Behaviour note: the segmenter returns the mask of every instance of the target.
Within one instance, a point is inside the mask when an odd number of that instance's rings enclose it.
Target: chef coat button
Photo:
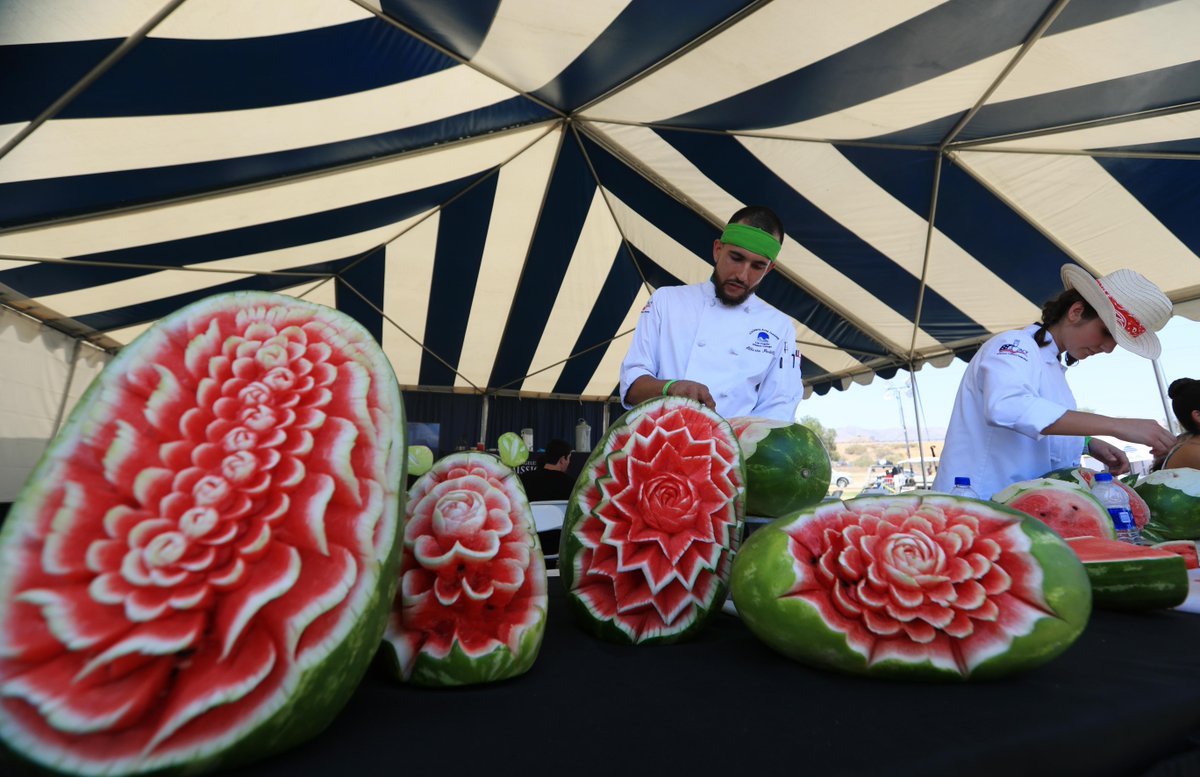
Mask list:
[[[698,341],[697,345],[699,346],[697,347],[703,347],[706,345],[705,341]]]
[[[729,348],[729,353],[736,356],[738,352],[735,348]]]
[[[723,398],[727,397],[727,392],[720,392],[718,396],[721,398]]]

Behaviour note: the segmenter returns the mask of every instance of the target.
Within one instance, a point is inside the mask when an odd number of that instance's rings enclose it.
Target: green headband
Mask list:
[[[765,257],[774,262],[781,248],[781,243],[769,233],[761,229],[741,223],[732,223],[727,225],[721,237],[719,242],[738,246]]]

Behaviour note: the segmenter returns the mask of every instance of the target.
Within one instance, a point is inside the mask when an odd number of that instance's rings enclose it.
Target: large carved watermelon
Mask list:
[[[1148,505],[1151,513],[1151,521],[1144,527],[1143,536],[1148,540],[1154,542],[1166,540],[1200,539],[1200,470],[1189,468],[1173,468],[1150,473],[1135,489]]]
[[[379,347],[364,329],[338,311],[284,296],[249,292],[211,297],[168,316],[122,351],[89,388],[31,476],[0,533],[0,737],[23,757],[64,772],[119,775],[176,767],[191,772],[252,759],[289,746],[324,728],[349,697],[378,647],[395,584],[404,469],[403,408],[394,375]]]
[[[731,590],[739,614],[754,634],[781,653],[809,665],[857,674],[909,679],[973,679],[999,676],[1035,667],[1059,655],[1083,632],[1091,610],[1091,592],[1083,566],[1065,542],[1041,523],[1019,512],[978,500],[933,495],[862,498],[833,502],[778,520],[751,535],[734,559]]]
[[[730,565],[744,520],[744,474],[740,449],[729,423],[696,401],[677,397],[652,399],[633,408],[611,426],[587,460],[570,500],[562,532],[560,574],[573,610],[587,630],[602,638],[628,643],[671,642],[693,635],[724,602]]]
[[[744,416],[728,419],[737,435],[744,456],[747,478],[747,514],[757,516],[778,517],[819,502],[826,496],[832,475],[830,457],[819,437],[810,429],[798,423],[755,417]]]
[[[409,492],[400,588],[386,634],[402,680],[425,686],[461,685],[505,679],[524,673],[533,665],[541,644],[547,612],[546,570],[529,504],[516,474],[490,454],[466,452],[445,457],[415,483]]]
[[[1150,518],[1150,511],[1146,502],[1131,485],[1118,478],[1114,478],[1112,482],[1125,492],[1130,502],[1130,510],[1135,524],[1140,531],[1147,524]],[[1094,479],[1097,472],[1089,468],[1083,467],[1056,469],[1043,475],[1044,478],[1061,480],[1079,485],[1090,490],[1094,483]]]
[[[991,496],[992,501],[1023,512],[1042,521],[1064,538],[1087,536],[1115,539],[1115,531],[1112,520],[1105,507],[1091,492],[1089,488],[1074,482],[1049,478],[1041,478],[1015,483]]]

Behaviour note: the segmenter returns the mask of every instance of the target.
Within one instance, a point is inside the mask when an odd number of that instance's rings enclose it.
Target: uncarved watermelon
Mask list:
[[[991,497],[993,501],[1020,511],[1039,519],[1063,537],[1093,536],[1108,539],[1115,539],[1115,530],[1110,516],[1103,504],[1092,494],[1089,488],[1077,483],[1058,479],[1042,478],[1012,484]]]
[[[741,446],[746,467],[747,485],[747,514],[757,516],[778,517],[819,502],[825,497],[829,487],[832,472],[830,458],[820,439],[813,431],[798,423],[746,416],[729,419]]]
[[[569,502],[563,528],[559,569],[573,611],[587,630],[598,637],[626,643],[673,642],[695,634],[724,601],[730,565],[744,521],[744,474],[739,446],[729,423],[696,401],[678,397],[655,398],[632,408],[612,425],[588,458]]]
[[[290,746],[325,727],[352,693],[377,649],[395,585],[405,460],[403,406],[394,373],[374,339],[352,319],[326,307],[279,295],[245,292],[211,297],[170,315],[125,348],[92,384],[32,474],[0,533],[0,736],[18,754],[55,770],[90,775],[119,775],[175,768],[191,772],[247,760]]]
[[[401,680],[428,686],[454,686],[500,680],[516,676],[530,669],[540,648],[547,612],[546,570],[529,504],[517,476],[494,456],[466,451],[445,457],[411,487],[407,505],[401,583],[386,634]]]
[[[1148,541],[1200,539],[1200,470],[1189,468],[1173,468],[1150,473],[1135,489],[1148,505],[1151,513],[1151,519],[1142,532]]]
[[[1095,605],[1102,608],[1124,610],[1142,610],[1173,607],[1182,604],[1188,595],[1189,581],[1185,560],[1181,555],[1163,549],[1139,546],[1120,541],[1090,537],[1070,538],[1067,542],[1083,562],[1091,583]]]
[[[1016,511],[980,500],[930,494],[917,496],[871,497],[828,503],[776,521],[751,535],[734,560],[731,589],[738,613],[749,628],[768,645],[787,656],[816,667],[889,678],[951,680],[995,677],[1039,666],[1065,650],[1086,627],[1092,599],[1083,566],[1062,539],[1038,521]]]

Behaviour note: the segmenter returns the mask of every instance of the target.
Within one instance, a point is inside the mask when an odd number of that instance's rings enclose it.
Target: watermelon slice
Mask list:
[[[32,474],[0,533],[0,736],[18,754],[55,770],[88,775],[124,775],[178,767],[191,772],[251,760],[292,745],[325,727],[352,693],[378,647],[395,584],[405,459],[403,405],[391,367],[371,335],[344,313],[273,293],[241,292],[207,298],[170,315],[125,348],[92,384]]]
[[[572,610],[587,630],[598,637],[624,643],[672,642],[693,636],[724,601],[730,565],[744,521],[744,473],[740,450],[732,428],[725,420],[696,401],[678,397],[650,399],[627,412],[611,426],[587,460],[568,505],[562,532],[560,571]]]
[[[728,419],[739,440],[745,462],[747,481],[747,513],[755,516],[778,517],[820,502],[828,491],[832,474],[830,457],[819,437],[810,429],[799,423],[745,416]]]
[[[506,679],[526,672],[533,664],[541,645],[547,610],[546,570],[530,507],[516,475],[490,454],[467,452],[444,457],[409,490],[401,583],[385,638],[393,650],[399,679],[425,686],[463,685]]]
[[[1135,524],[1139,530],[1143,529],[1150,519],[1150,511],[1146,502],[1130,484],[1119,478],[1114,478],[1112,482],[1124,491],[1129,499],[1131,513]],[[1097,471],[1084,467],[1055,469],[1042,476],[1044,478],[1061,480],[1074,483],[1091,490]]]
[[[751,535],[734,559],[731,588],[736,610],[753,633],[778,652],[812,666],[851,673],[899,679],[971,679],[995,677],[1039,666],[1064,651],[1082,632],[1090,615],[1091,597],[1084,567],[1063,541],[1043,524],[1017,511],[981,500],[931,494],[858,498],[844,502],[831,502],[776,521]]]
[[[1092,585],[1093,599],[1097,607],[1124,610],[1141,610],[1174,607],[1182,604],[1188,595],[1189,580],[1184,557],[1168,550],[1134,545],[1114,540],[1088,537],[1068,539],[1068,543],[1083,562]]]
[[[1190,570],[1200,568],[1200,554],[1198,554],[1197,543],[1192,540],[1176,540],[1155,543],[1152,547],[1179,555],[1184,558],[1185,562],[1186,568]]]
[[[1020,511],[1039,519],[1064,538],[1086,536],[1115,539],[1115,531],[1112,520],[1104,506],[1085,486],[1062,480],[1043,478],[1015,483],[991,496],[993,501]]]
[[[1137,493],[1143,498],[1149,507],[1151,519],[1143,531],[1144,538],[1152,542],[1169,540],[1200,539],[1200,470],[1189,468],[1173,468],[1150,473],[1136,488]]]

